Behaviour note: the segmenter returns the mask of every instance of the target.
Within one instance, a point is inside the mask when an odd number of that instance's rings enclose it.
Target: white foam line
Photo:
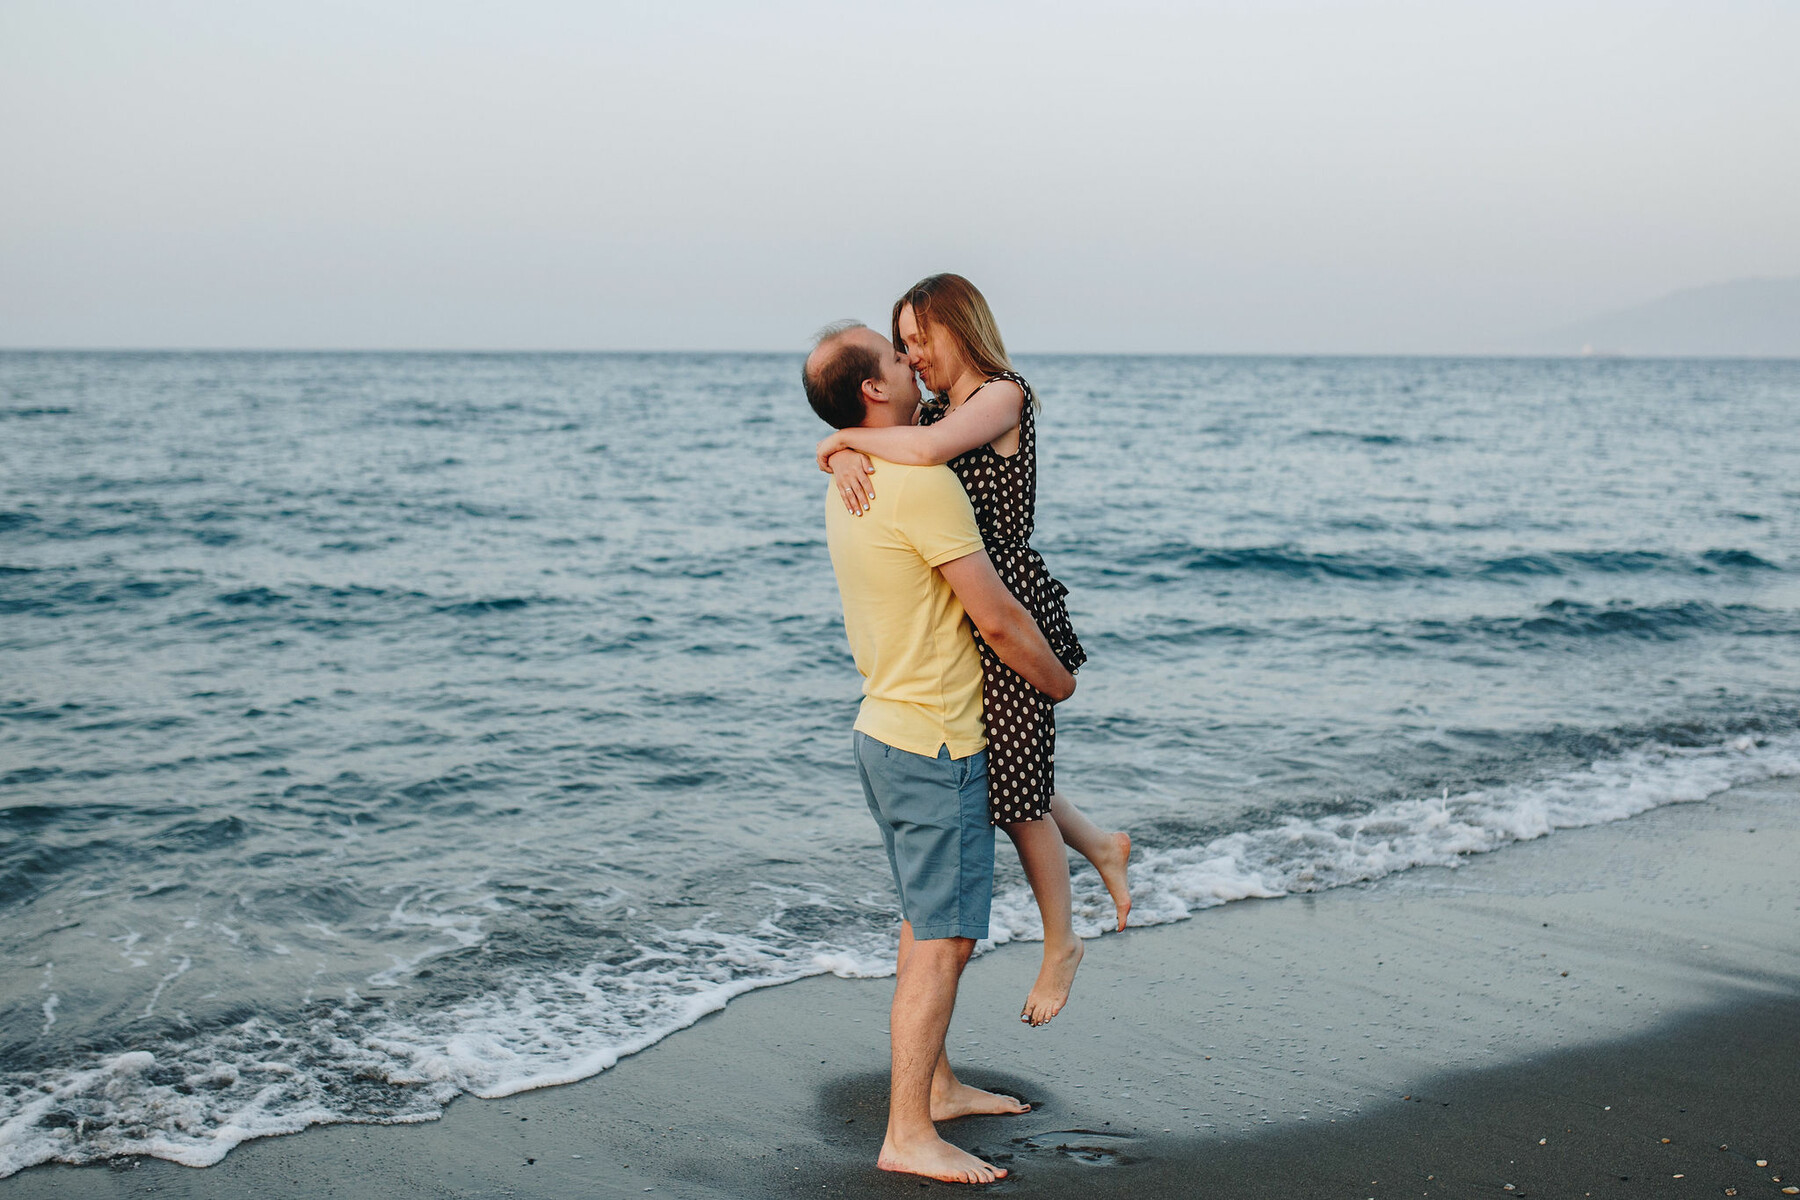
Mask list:
[[[43,1136],[36,1127],[40,1119],[68,1100],[148,1067],[154,1063],[154,1056],[143,1050],[112,1057],[91,1069],[74,1072],[38,1098],[23,1105],[18,1112],[0,1124],[0,1179],[26,1166],[49,1160],[52,1155],[42,1153]]]
[[[184,974],[191,968],[192,962],[191,957],[183,955],[174,971],[162,977],[157,984],[144,1010],[139,1019],[147,1018],[151,1016],[163,992],[170,983]]]
[[[1199,846],[1150,851],[1132,864],[1132,925],[1153,925],[1186,919],[1201,910],[1242,899],[1276,897],[1369,881],[1420,866],[1458,867],[1467,857],[1568,829],[1619,821],[1667,804],[1698,801],[1744,783],[1800,773],[1800,738],[1775,739],[1759,744],[1746,736],[1722,745],[1700,748],[1649,746],[1546,780],[1439,797],[1390,802],[1359,815],[1288,820],[1276,827],[1232,833]],[[994,897],[993,942],[1042,939],[1041,924],[1029,889],[1020,887]],[[1112,922],[1112,904],[1095,876],[1083,871],[1077,878],[1075,901],[1077,930],[1084,937],[1096,936]]]
[[[40,1036],[47,1034],[56,1021],[55,1010],[60,1002],[59,994],[49,991],[54,981],[54,961],[45,962],[43,978],[39,990],[49,992],[41,1007],[45,1019],[40,1031]]]

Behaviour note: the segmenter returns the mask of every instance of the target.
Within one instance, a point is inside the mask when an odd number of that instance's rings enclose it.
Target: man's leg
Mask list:
[[[971,1115],[1021,1114],[1030,1111],[1030,1106],[1011,1096],[978,1089],[962,1082],[953,1072],[946,1051],[941,1049],[932,1075],[930,1095],[930,1116],[934,1123]],[[915,943],[910,922],[902,921],[896,976],[904,977],[910,950]]]
[[[989,1183],[1008,1174],[939,1138],[933,1122],[930,1103],[934,1073],[944,1058],[944,1042],[954,1006],[960,976],[975,943],[969,938],[947,938],[913,941],[910,926],[903,926],[903,967],[897,980],[890,1025],[892,1055],[889,1123],[878,1163],[880,1169],[922,1175],[948,1182]]]
[[[956,1092],[962,1088],[945,1060],[944,1041],[954,1007],[958,983],[976,939],[987,936],[993,871],[993,835],[985,815],[985,753],[954,761],[943,747],[935,759],[899,750],[859,733],[854,740],[866,798],[887,849],[904,917],[891,1015],[891,1086],[889,1123],[878,1165],[887,1170],[918,1174],[951,1182],[987,1183],[1008,1174],[941,1140],[933,1123],[933,1080]],[[1009,1106],[988,1111],[1020,1111],[1007,1097]]]

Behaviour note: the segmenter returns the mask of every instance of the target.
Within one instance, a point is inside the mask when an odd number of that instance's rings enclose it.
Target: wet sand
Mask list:
[[[951,1032],[951,1052],[971,1081],[1013,1089],[1036,1105],[1030,1115],[957,1121],[945,1134],[1015,1172],[990,1191],[1042,1196],[1719,1196],[1775,1196],[1800,1183],[1800,804],[1800,780],[1780,780],[1474,858],[1459,870],[1422,869],[1366,886],[1207,910],[1190,921],[1091,941],[1071,1005],[1048,1029],[1025,1029],[1015,1015],[1036,968],[1037,945],[1007,946],[971,964]],[[197,1171],[152,1159],[28,1170],[0,1185],[14,1197],[209,1196],[916,1196],[921,1183],[874,1170],[885,1104],[886,1009],[892,982],[820,978],[757,993],[589,1081],[493,1101],[460,1098],[440,1122],[404,1127],[336,1126],[242,1145],[217,1167]]]

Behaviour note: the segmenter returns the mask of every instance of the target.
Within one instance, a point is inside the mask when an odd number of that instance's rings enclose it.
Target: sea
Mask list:
[[[891,882],[850,758],[859,690],[821,530],[828,489],[811,449],[825,431],[800,397],[798,354],[5,353],[0,368],[0,1172],[145,1154],[205,1167],[245,1140],[325,1123],[429,1121],[460,1094],[490,1099],[594,1075],[751,991],[818,974],[889,974],[897,921]],[[1058,783],[1099,820],[1134,835],[1134,924],[1179,922],[1240,899],[1348,887],[1800,771],[1800,361],[1058,356],[1020,360],[1041,396],[1038,546],[1064,583],[1089,660],[1060,716]],[[1034,906],[1002,838],[992,943],[1039,937]],[[1075,871],[1077,923],[1097,936],[1112,911],[1091,868]]]

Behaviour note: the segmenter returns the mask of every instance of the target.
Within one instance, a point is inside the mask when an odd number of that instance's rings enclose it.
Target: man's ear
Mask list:
[[[865,379],[861,385],[861,392],[866,403],[887,403],[887,398],[880,379]]]

